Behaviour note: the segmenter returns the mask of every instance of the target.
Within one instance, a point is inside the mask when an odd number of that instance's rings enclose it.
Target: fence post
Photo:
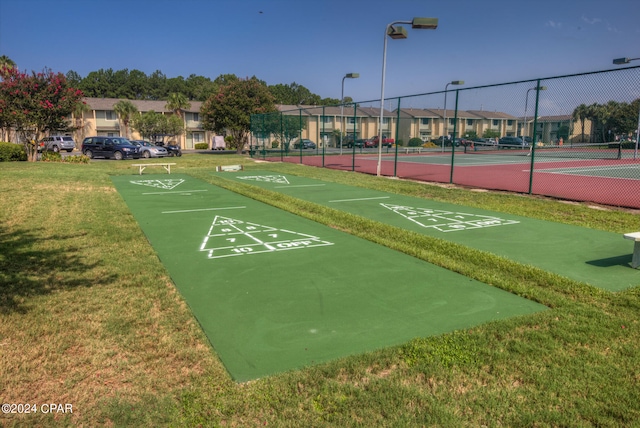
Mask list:
[[[541,89],[540,82],[540,78],[536,82],[536,98],[534,112],[533,131],[531,154],[530,170],[529,185],[528,193],[532,195],[533,177],[534,173],[535,157],[537,137],[537,124],[539,101],[539,96]]]
[[[450,176],[450,184],[453,184],[454,164],[455,150],[455,146],[457,127],[457,117],[458,109],[459,89],[456,89],[456,95],[454,115],[454,125],[453,136],[451,145],[452,145],[451,165]],[[445,122],[445,128],[447,125]],[[444,144],[444,138],[443,140],[443,146]],[[445,113],[446,114],[446,109]]]

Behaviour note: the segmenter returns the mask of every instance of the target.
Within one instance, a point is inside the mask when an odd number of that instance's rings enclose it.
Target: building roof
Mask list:
[[[153,111],[161,113],[168,113],[172,111],[166,108],[167,101],[163,100],[127,100],[137,107],[139,111],[144,112],[153,110]],[[86,97],[82,99],[92,110],[112,110],[115,104],[123,100],[116,98],[96,98]],[[187,109],[183,111],[192,112],[199,112],[203,103],[199,101],[190,101],[191,106]]]

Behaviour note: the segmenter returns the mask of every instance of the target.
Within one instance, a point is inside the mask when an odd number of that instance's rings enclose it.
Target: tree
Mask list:
[[[141,135],[143,139],[155,140],[156,135],[161,134],[160,128],[161,128],[160,122],[162,114],[156,112],[152,110],[143,113],[139,113],[133,116],[132,121],[132,128]]]
[[[125,132],[125,138],[129,138],[129,124],[131,119],[138,111],[137,107],[129,100],[120,100],[113,106],[114,110],[119,117],[122,122],[124,126]]]
[[[84,120],[85,113],[91,112],[92,110],[87,104],[83,103],[78,103],[75,108],[73,112],[74,122],[74,138],[76,142],[80,142],[85,139],[85,135],[86,128],[89,123]]]
[[[585,122],[589,117],[589,107],[583,103],[576,107],[572,114],[572,119],[575,121],[580,121],[581,127],[581,141],[579,142],[584,142],[584,138]]]
[[[3,79],[0,83],[0,124],[13,128],[18,134],[25,148],[29,161],[35,161],[37,157],[37,148],[34,143],[44,137],[45,132],[57,132],[69,130],[68,118],[82,100],[83,94],[80,90],[70,87],[63,73],[54,73],[47,68],[42,72],[29,74],[20,72],[15,68],[9,69],[5,67],[1,70],[4,75]]]
[[[231,146],[241,153],[244,146],[247,142],[247,138],[251,128],[251,115],[272,112],[276,111],[274,99],[265,85],[255,77],[250,79],[234,81],[226,85],[221,86],[218,93],[212,96],[204,102],[201,111],[203,128],[221,134],[226,131],[232,137]]]
[[[320,96],[312,93],[305,87],[294,82],[290,85],[284,84],[278,84],[269,86],[269,90],[274,97],[276,103],[280,104],[297,105],[320,105],[322,104]]]
[[[482,136],[484,138],[499,138],[500,136],[500,132],[496,130],[490,129],[485,129]]]
[[[12,69],[16,68],[16,63],[8,57],[6,55],[2,55],[1,57],[0,55],[0,77],[3,78],[7,69]]]
[[[182,128],[184,129],[184,125],[183,110],[189,109],[192,106],[185,94],[179,93],[171,93],[168,98],[165,108],[172,111],[175,115],[174,117],[179,118]],[[182,146],[181,141],[179,141],[177,145]]]
[[[152,110],[141,114],[139,113],[135,115],[132,120],[132,128],[142,136],[142,138],[157,141],[161,140],[164,141],[164,138],[168,136],[176,136],[184,133],[183,123],[178,116],[167,116]]]

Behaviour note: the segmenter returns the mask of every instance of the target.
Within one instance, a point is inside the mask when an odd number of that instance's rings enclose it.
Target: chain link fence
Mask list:
[[[386,99],[382,108],[378,99],[335,106],[282,107],[279,112],[252,116],[251,156],[267,159],[402,178],[532,194],[625,207],[640,208],[640,154],[638,150],[638,129],[640,125],[640,66],[466,88],[458,86],[444,91]]]

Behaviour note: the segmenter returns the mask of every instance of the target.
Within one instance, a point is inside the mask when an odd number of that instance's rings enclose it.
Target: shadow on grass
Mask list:
[[[115,275],[100,275],[94,278],[88,279],[86,273],[99,266],[100,262],[92,263],[87,263],[80,247],[68,243],[85,235],[81,232],[75,234],[44,236],[32,231],[19,230],[9,231],[0,224],[0,313],[8,313],[15,312],[26,313],[25,303],[28,298],[47,294],[60,290],[76,287],[84,287],[107,284],[115,279]],[[51,245],[47,245],[48,241],[54,241]],[[52,247],[44,250],[43,247]]]

